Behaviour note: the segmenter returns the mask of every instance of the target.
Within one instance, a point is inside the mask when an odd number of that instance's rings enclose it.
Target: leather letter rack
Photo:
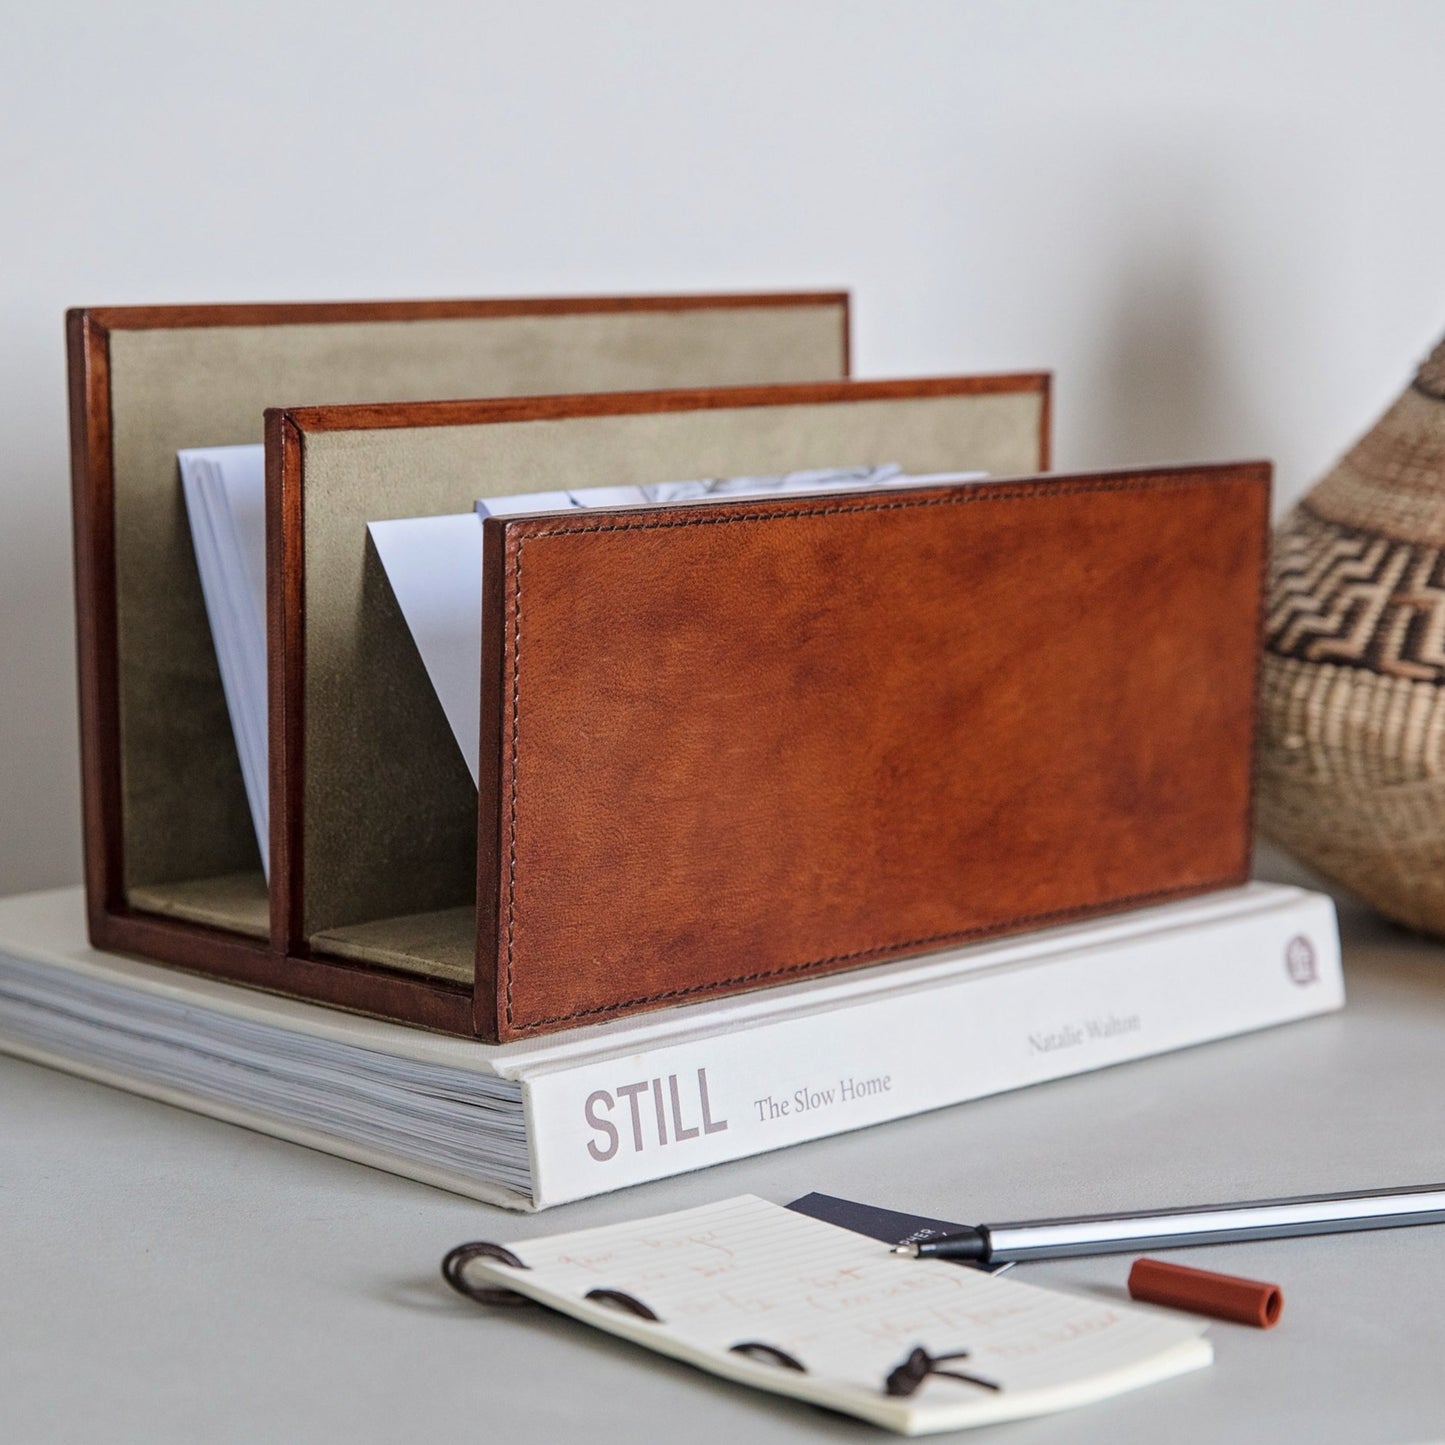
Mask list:
[[[145,744],[145,714],[127,736],[106,724],[116,620],[90,618],[87,783],[93,935],[99,943],[319,1001],[494,1041],[522,1037],[1244,882],[1250,862],[1254,710],[1270,470],[1260,464],[1039,476],[1047,461],[1048,378],[1033,374],[880,382],[780,378],[757,386],[296,406],[266,412],[271,805],[270,888],[244,883],[244,809],[227,804],[236,849],[199,879],[154,838],[133,834],[147,874],[126,871],[128,832],[155,826],[153,794],[122,797],[106,749]],[[888,462],[917,474],[982,469],[989,481],[485,519],[479,787],[472,784],[365,532],[367,521],[464,511],[491,495]],[[97,503],[92,494],[78,516],[83,588],[115,584],[85,545],[95,537]],[[176,756],[202,757],[199,726],[172,718]],[[122,633],[151,603],[140,586],[120,593]],[[191,772],[200,790],[226,769],[207,760]]]

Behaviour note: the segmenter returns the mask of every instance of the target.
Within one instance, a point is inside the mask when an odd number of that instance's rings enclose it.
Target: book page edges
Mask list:
[[[320,1131],[297,1126],[272,1114],[248,1110],[201,1093],[180,1089],[119,1071],[107,1069],[76,1058],[12,1041],[0,1034],[0,1054],[6,1054],[247,1129],[482,1202],[515,1211],[530,1211],[536,1207],[531,1198],[465,1174],[441,1170]]]

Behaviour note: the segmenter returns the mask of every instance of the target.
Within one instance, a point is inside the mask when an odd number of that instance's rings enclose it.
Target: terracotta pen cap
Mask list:
[[[1128,1281],[1129,1294],[1135,1299],[1263,1328],[1270,1328],[1277,1323],[1282,1310],[1283,1296],[1278,1285],[1198,1269],[1142,1257],[1132,1266]]]

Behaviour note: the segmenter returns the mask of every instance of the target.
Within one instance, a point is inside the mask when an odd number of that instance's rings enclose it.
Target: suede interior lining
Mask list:
[[[318,933],[309,940],[316,951],[355,961],[366,962],[471,985],[475,970],[476,923],[475,906],[465,906],[396,918]]]
[[[476,794],[428,684],[411,682],[402,696],[391,680],[419,664],[366,539],[367,520],[469,510],[476,497],[554,488],[781,472],[797,468],[895,461],[914,473],[977,468],[1001,476],[1038,470],[1043,397],[1027,392],[709,410],[458,426],[313,433],[305,436],[305,870],[304,929],[317,948],[335,950],[339,930],[345,930],[346,956],[395,966],[398,952],[412,959],[417,936],[408,916],[466,903],[475,887]]]
[[[269,938],[269,897],[263,872],[257,870],[163,884],[135,885],[129,891],[128,901],[133,908],[187,921],[218,927],[261,939]]]
[[[698,385],[835,379],[844,373],[844,306],[826,304],[252,326],[113,330],[109,338],[112,416],[125,884],[129,906],[256,934],[255,900],[214,884],[233,873],[259,874],[259,860],[204,608],[174,457],[178,448],[260,442],[266,406],[447,398]]]

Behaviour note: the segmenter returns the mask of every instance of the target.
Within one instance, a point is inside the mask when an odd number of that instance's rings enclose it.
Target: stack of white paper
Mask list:
[[[856,491],[872,488],[958,483],[980,479],[978,471],[909,476],[894,463],[873,467],[812,469],[779,476],[728,478],[520,494],[477,501],[474,513],[372,521],[369,533],[474,783],[478,774],[482,569],[481,518],[486,515],[534,514],[573,509],[719,501],[755,496]],[[200,577],[263,867],[268,868],[267,683],[265,609],[264,448],[255,445],[192,449],[178,454]]]
[[[204,599],[262,863],[269,877],[269,814],[264,496],[264,451],[259,445],[183,450],[177,456]]]

